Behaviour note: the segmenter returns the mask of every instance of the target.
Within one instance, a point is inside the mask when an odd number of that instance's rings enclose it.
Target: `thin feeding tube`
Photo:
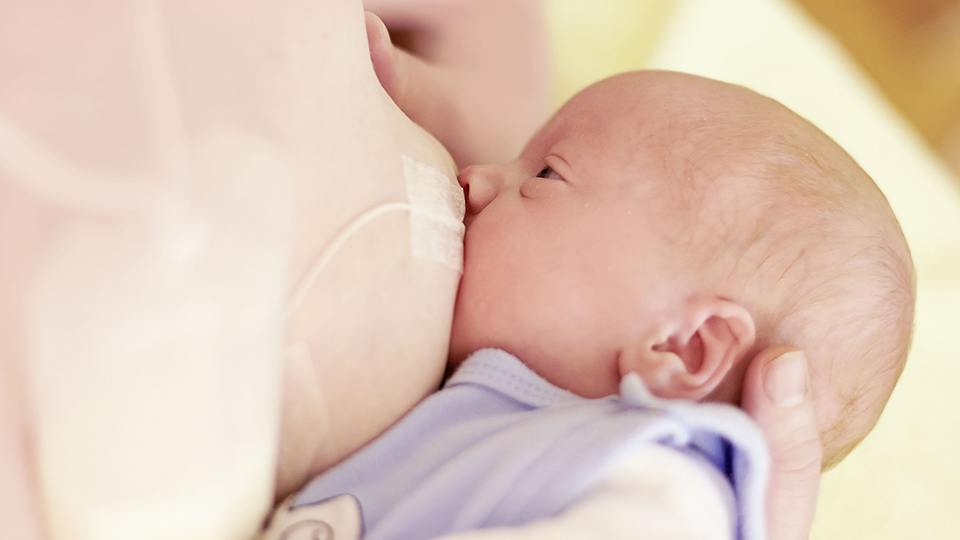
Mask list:
[[[378,205],[361,213],[336,234],[330,242],[317,256],[286,302],[283,312],[283,318],[285,319],[292,315],[303,301],[313,284],[320,275],[333,256],[350,238],[366,225],[382,215],[396,211],[403,211],[410,212],[411,208],[409,202],[393,201]]]

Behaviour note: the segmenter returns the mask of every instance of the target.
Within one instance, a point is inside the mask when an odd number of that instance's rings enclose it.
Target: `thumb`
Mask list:
[[[364,13],[368,46],[375,73],[382,86],[393,97],[391,89],[397,86],[397,49],[393,46],[386,26],[378,16],[368,11]]]
[[[386,27],[376,14],[366,12],[366,27],[371,58],[376,75],[381,85],[400,110],[411,120],[426,130],[443,144],[458,164],[469,162],[468,140],[463,135],[470,128],[465,121],[460,102],[462,95],[451,91],[459,89],[450,84],[463,74],[454,74],[450,69],[431,64],[416,56],[393,45]]]
[[[393,45],[387,28],[381,19],[372,12],[365,12],[366,29],[371,60],[378,80],[387,93],[406,114],[419,123],[423,123],[424,110],[424,104],[431,103],[436,96],[428,95],[436,81],[433,68],[421,59]]]
[[[767,495],[767,528],[769,540],[799,540],[808,538],[813,521],[818,494],[822,453],[808,381],[807,362],[803,352],[786,346],[774,346],[761,351],[748,367],[744,382],[742,407],[758,424],[768,443],[772,466]]]

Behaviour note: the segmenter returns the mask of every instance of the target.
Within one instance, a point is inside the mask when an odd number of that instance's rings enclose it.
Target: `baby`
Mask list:
[[[319,501],[337,501],[367,538],[428,537],[478,528],[533,527],[549,536],[617,518],[596,508],[629,509],[631,531],[680,530],[688,513],[642,511],[690,501],[694,515],[727,515],[700,527],[710,538],[763,537],[763,483],[767,463],[761,438],[736,408],[704,402],[738,404],[747,361],[770,343],[788,343],[806,351],[826,468],[838,462],[872,429],[904,365],[912,327],[915,282],[908,248],[884,196],[852,159],[823,133],[776,102],[740,87],[673,72],[636,72],[605,79],[576,95],[532,138],[518,159],[505,165],[468,167],[458,175],[467,199],[464,272],[455,309],[451,348],[452,379],[386,434],[305,488],[292,504],[301,509]],[[645,477],[659,472],[681,478],[696,489],[642,491]],[[632,490],[628,505],[591,505],[591,501]]]
[[[504,166],[469,167],[458,176],[468,196],[464,271],[455,312],[450,358],[455,365],[481,347],[499,347],[515,355],[549,382],[588,398],[615,393],[621,376],[635,371],[659,397],[738,403],[745,357],[771,343],[790,343],[807,352],[826,469],[838,463],[873,427],[904,365],[911,334],[914,302],[914,272],[906,243],[884,195],[848,155],[823,133],[778,103],[740,87],[679,73],[639,72],[614,77],[590,87],[568,102],[529,143],[518,160]]]

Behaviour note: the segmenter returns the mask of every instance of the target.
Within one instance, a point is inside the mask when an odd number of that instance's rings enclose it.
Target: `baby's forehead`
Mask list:
[[[678,118],[687,118],[706,122],[734,111],[733,119],[742,119],[745,126],[758,116],[776,112],[781,106],[774,101],[745,88],[717,81],[680,73],[651,71],[628,73],[606,79],[584,89],[568,101],[555,115],[556,119],[594,120],[600,124],[631,124],[642,131],[649,123],[650,131],[669,130]]]
[[[735,224],[747,233],[754,229],[753,218],[762,219],[761,209],[776,206],[787,208],[814,199],[830,198],[856,186],[841,179],[852,165],[847,155],[814,127],[778,103],[740,87],[682,74],[656,72],[628,74],[614,77],[587,88],[564,105],[531,142],[532,153],[546,154],[554,150],[573,158],[587,174],[604,182],[615,179],[611,187],[635,189],[644,203],[663,209],[659,216],[683,221],[676,229],[686,233],[698,227]],[[835,185],[827,187],[824,181],[835,178]],[[803,178],[820,178],[811,183]]]
[[[613,77],[589,87],[567,102],[553,117],[534,140],[542,146],[562,146],[568,151],[578,151],[626,165],[635,162],[643,166],[660,166],[673,169],[690,169],[717,174],[709,169],[736,167],[744,160],[744,150],[760,146],[773,135],[783,136],[796,131],[795,116],[779,104],[743,88],[682,74],[657,72],[651,73],[640,72]]]

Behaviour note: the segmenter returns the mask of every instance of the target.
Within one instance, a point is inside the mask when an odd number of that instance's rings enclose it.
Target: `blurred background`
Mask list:
[[[960,0],[797,0],[798,4],[826,29],[830,31],[871,77],[891,102],[956,172],[960,172]]]
[[[791,0],[807,16],[828,32],[883,93],[885,97],[955,172],[960,174],[960,0]],[[557,102],[561,103],[578,89],[582,77],[588,74],[602,77],[628,66],[642,67],[650,57],[667,20],[681,2],[674,0],[599,0],[592,2],[573,0],[546,0],[554,29],[566,21],[576,23],[563,30],[564,38],[555,34],[555,49],[560,59],[557,65]],[[587,58],[589,66],[569,67]]]
[[[845,461],[824,475],[812,540],[960,538],[960,393],[956,388],[960,375],[960,0],[544,0],[553,56],[554,107],[586,85],[614,73],[641,68],[661,68],[690,72],[746,86],[779,100],[816,124],[849,152],[874,179],[890,200],[911,247],[918,275],[918,301],[913,345],[907,366],[875,430]]]

